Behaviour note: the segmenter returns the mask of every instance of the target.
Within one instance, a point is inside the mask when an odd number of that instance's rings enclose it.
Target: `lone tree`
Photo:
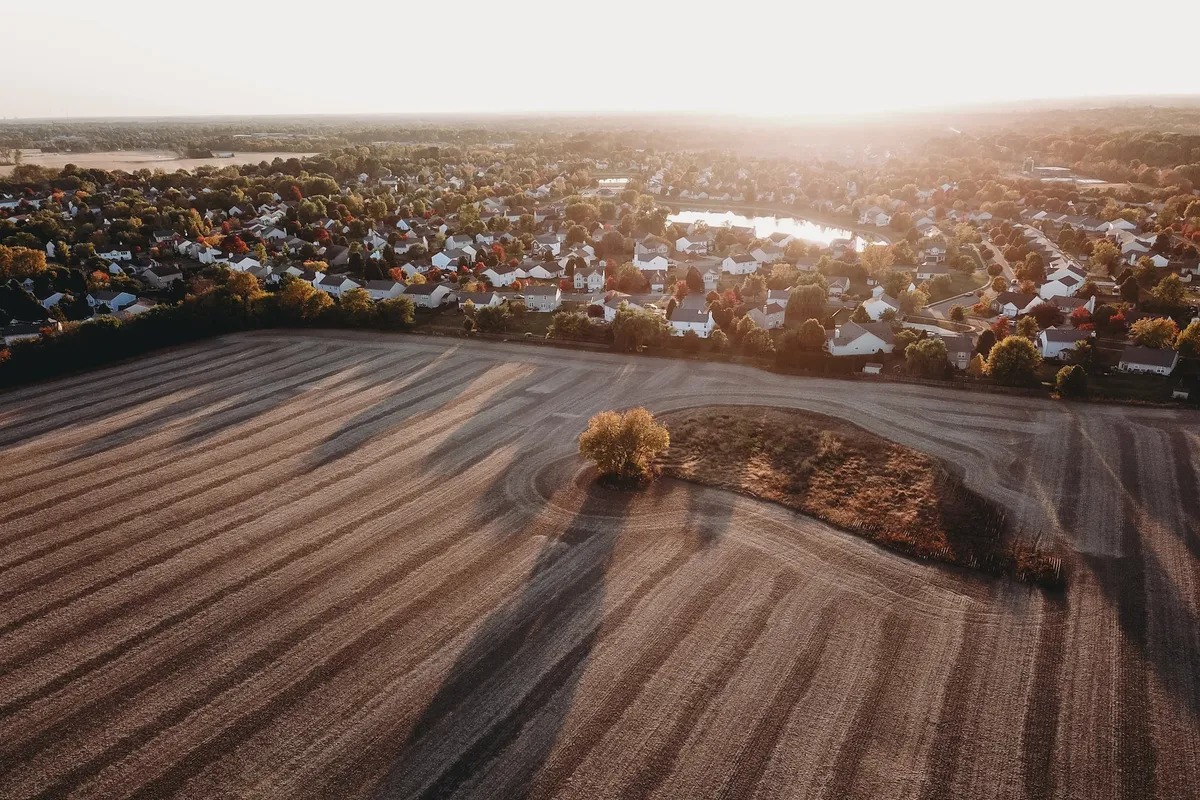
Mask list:
[[[652,461],[670,445],[668,429],[656,423],[652,415],[645,408],[637,407],[623,413],[608,411],[602,412],[590,418],[588,426],[579,439],[580,453],[594,462],[601,478],[625,482],[646,480],[652,477]]]

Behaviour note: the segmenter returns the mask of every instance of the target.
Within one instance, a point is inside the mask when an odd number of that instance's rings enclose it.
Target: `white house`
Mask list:
[[[916,267],[915,272],[915,279],[919,281],[928,281],[941,276],[951,274],[951,270],[942,264],[934,263],[925,263]]]
[[[414,306],[424,308],[436,308],[441,306],[451,293],[449,288],[442,284],[429,282],[421,284],[410,284],[405,287],[403,295],[412,299]]]
[[[894,334],[890,324],[878,322],[862,323],[847,322],[826,335],[827,349],[832,356],[847,356],[870,355],[881,353],[891,353],[894,348]]]
[[[47,310],[59,304],[64,298],[64,294],[52,288],[44,292],[36,292],[35,295],[41,305]]]
[[[872,298],[862,304],[867,313],[873,321],[877,321],[890,310],[898,314],[900,309],[899,302],[885,293],[881,284],[872,288]]]
[[[828,279],[827,286],[827,296],[830,298],[839,298],[849,291],[850,285],[850,278],[843,276],[833,276]]]
[[[690,306],[684,303],[677,306],[670,315],[668,322],[674,336],[682,336],[688,331],[693,331],[701,338],[708,338],[715,326],[715,322],[710,311],[703,307]]]
[[[1094,331],[1079,330],[1066,328],[1050,327],[1038,333],[1038,342],[1043,358],[1058,360],[1073,351],[1076,342],[1094,338]]]
[[[753,273],[757,271],[760,263],[750,254],[737,254],[728,256],[722,261],[722,269],[724,272],[736,275],[744,275]]]
[[[474,259],[474,253],[470,253],[464,249],[451,249],[444,250],[434,255],[431,260],[434,267],[441,269],[453,266],[457,266],[460,260],[464,258],[469,262]]]
[[[134,303],[138,298],[129,292],[119,291],[98,290],[87,294],[88,305],[93,309],[102,305],[107,307],[109,311],[114,313]]]
[[[1010,318],[1015,318],[1020,315],[1029,313],[1035,307],[1043,302],[1042,298],[1035,294],[1027,294],[1016,292],[1007,291],[999,293],[992,302],[993,310]]]
[[[635,242],[635,255],[658,255],[667,256],[670,251],[670,245],[667,241],[652,235],[647,235]]]
[[[556,257],[561,253],[562,241],[557,234],[545,234],[534,237],[533,252],[540,254],[549,253]]]
[[[1179,357],[1178,351],[1168,348],[1160,349],[1129,345],[1123,351],[1119,364],[1119,369],[1126,372],[1155,374],[1167,376],[1171,374],[1178,363]]]
[[[465,292],[461,291],[456,293],[460,307],[468,301],[472,302],[476,308],[487,307],[494,307],[500,305],[503,301],[501,295],[495,292]]]
[[[604,289],[605,281],[605,275],[604,270],[597,268],[576,269],[573,279],[574,289],[582,291],[600,291]]]
[[[127,249],[123,250],[117,249],[96,253],[101,258],[110,261],[132,261],[132,252]]]
[[[705,292],[716,290],[719,286],[721,271],[714,267],[709,267],[701,272],[701,276],[704,282]]]
[[[1056,278],[1048,280],[1038,288],[1038,292],[1041,298],[1048,300],[1052,298],[1064,296],[1073,297],[1079,290],[1084,281],[1072,273],[1068,272]],[[1059,273],[1064,272],[1060,269]]]
[[[761,264],[768,264],[785,259],[785,254],[783,248],[771,244],[767,244],[754,248],[750,254]]]
[[[645,270],[643,275],[647,282],[652,293],[663,293],[666,288],[667,272],[660,270]]]
[[[639,255],[635,255],[633,262],[640,270],[660,270],[665,271],[669,266],[669,261],[665,256],[654,254],[643,254]]]
[[[344,275],[335,275],[329,274],[321,277],[314,282],[314,288],[321,290],[335,297],[340,297],[343,293],[356,288],[361,288],[359,284]]]
[[[783,326],[785,319],[785,307],[777,303],[768,302],[763,308],[755,308],[747,312],[747,316],[753,320],[757,326],[766,330],[776,329]]]
[[[488,267],[481,273],[481,277],[485,278],[495,287],[501,287],[508,286],[515,282],[518,278],[517,271],[515,267],[506,266]]]
[[[156,264],[143,272],[142,276],[149,285],[155,288],[164,289],[168,287],[174,282],[178,280],[182,280],[182,271],[177,267],[160,264]]]
[[[557,286],[533,286],[526,288],[523,292],[527,309],[532,312],[554,312],[561,306],[561,289]]]
[[[560,277],[563,270],[556,262],[536,262],[525,266],[524,272],[528,278],[540,280],[552,280]]]
[[[712,242],[711,237],[699,236],[693,234],[678,238],[675,243],[675,247],[676,251],[682,254],[686,254],[703,255],[709,252]]]
[[[395,298],[404,292],[404,285],[397,281],[391,280],[372,280],[367,282],[365,287],[372,299],[376,301]]]

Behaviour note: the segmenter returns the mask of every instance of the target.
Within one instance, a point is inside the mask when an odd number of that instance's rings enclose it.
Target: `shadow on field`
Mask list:
[[[605,489],[589,482],[580,509],[562,532],[546,541],[518,594],[497,608],[479,626],[419,718],[374,797],[380,798],[446,798],[478,779],[486,779],[490,795],[521,799],[529,793],[532,780],[554,747],[588,659],[598,639],[604,609],[605,581],[633,494]],[[521,737],[521,748],[509,748]]]

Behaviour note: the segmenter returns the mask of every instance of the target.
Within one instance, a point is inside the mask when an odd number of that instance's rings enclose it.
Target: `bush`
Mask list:
[[[910,344],[905,351],[906,364],[910,373],[919,377],[932,378],[944,377],[948,366],[946,346],[943,340],[939,337],[930,337]]]
[[[1056,375],[1055,387],[1058,394],[1066,398],[1072,398],[1085,396],[1087,392],[1087,375],[1083,368],[1077,364],[1061,368]]]
[[[414,323],[415,309],[412,299],[401,296],[381,301],[375,305],[375,317],[379,324],[386,328],[408,328]],[[467,323],[472,322],[468,318]]]
[[[623,413],[608,411],[593,416],[579,439],[579,449],[581,454],[594,462],[601,478],[623,482],[645,481],[653,476],[653,460],[670,445],[668,429],[656,423],[652,415],[644,408],[638,407]]]

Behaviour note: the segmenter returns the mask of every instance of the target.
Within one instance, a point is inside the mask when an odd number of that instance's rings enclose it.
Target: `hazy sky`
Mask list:
[[[879,2],[764,0],[716,2],[490,0],[296,1],[281,3],[155,0],[23,0],[3,4],[6,77],[0,81],[0,117],[220,114],[549,111],[694,111],[781,116],[887,111],[1036,98],[1146,94],[1200,94],[1195,47],[1180,45],[1168,31],[1195,30],[1200,20],[1200,0],[1142,3],[1066,0]]]

